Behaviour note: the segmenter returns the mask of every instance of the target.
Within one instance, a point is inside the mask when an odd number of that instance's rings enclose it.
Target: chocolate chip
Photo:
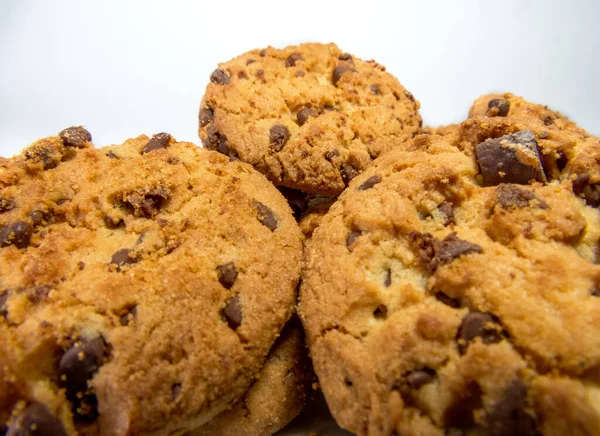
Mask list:
[[[391,274],[391,270],[389,267],[386,271],[385,279],[384,280],[384,285],[386,288],[390,286],[391,286],[392,281]]]
[[[347,187],[348,183],[352,180],[358,175],[358,171],[352,166],[348,164],[346,164],[342,166],[341,173],[342,179]]]
[[[47,299],[49,294],[53,287],[49,284],[42,284],[26,290],[27,297],[31,303],[36,304]]]
[[[556,160],[556,165],[559,170],[559,171],[563,171],[565,167],[566,167],[568,163],[568,159],[565,154],[561,151],[560,150],[556,153],[558,153],[558,157]]]
[[[434,252],[436,253],[429,264],[429,268],[430,272],[434,272],[437,268],[439,266],[450,263],[455,259],[461,256],[472,253],[482,253],[482,248],[478,245],[458,238],[455,233],[450,233],[443,241],[436,240],[434,244]]]
[[[126,309],[126,312],[119,317],[120,324],[123,326],[126,326],[136,317],[137,313],[137,305],[136,305]]]
[[[238,275],[238,270],[234,262],[228,262],[228,263],[221,265],[217,267],[218,279],[222,286],[229,290],[235,282]]]
[[[455,224],[454,211],[453,204],[447,201],[444,201],[443,203],[438,206],[438,209],[444,217],[444,226],[447,226]]]
[[[483,177],[484,185],[491,186],[503,183],[528,184],[532,181],[547,182],[543,169],[536,141],[532,131],[526,130],[494,139],[489,139],[477,145],[476,150],[477,160]]]
[[[354,63],[351,54],[347,53],[343,53],[339,55],[338,59],[343,61],[347,61],[353,64]]]
[[[87,142],[91,142],[92,138],[91,134],[85,129],[81,126],[72,126],[61,131],[58,135],[62,139],[65,146],[76,147],[81,148],[85,146]]]
[[[45,405],[36,402],[31,404],[25,408],[8,430],[5,436],[67,436],[67,433],[60,419],[53,415]]]
[[[381,95],[381,91],[380,87],[376,84],[373,84],[369,86],[370,91],[374,94],[377,95]]]
[[[511,382],[487,416],[488,427],[490,436],[510,436],[514,435],[525,436],[531,436],[540,435],[536,428],[536,421],[534,417],[525,412],[527,405],[527,388],[522,380],[516,379]]]
[[[5,197],[0,197],[0,213],[3,213],[13,209],[15,206],[15,202],[12,200],[4,198]]]
[[[203,127],[207,125],[211,122],[212,122],[214,115],[212,109],[208,108],[201,108],[199,112],[199,121],[200,127]]]
[[[596,287],[596,288],[592,290],[591,295],[595,297],[600,297],[600,288],[598,287]],[[1,308],[2,301],[0,296],[0,306]]]
[[[256,76],[262,83],[266,83],[266,78],[265,80],[264,73],[265,73],[263,69],[258,69],[256,72]]]
[[[257,220],[258,218],[259,222],[272,231],[276,230],[278,227],[278,220],[276,216],[272,210],[261,202],[255,201],[253,205],[258,215]]]
[[[155,150],[162,149],[166,149],[169,145],[170,140],[172,136],[167,133],[162,132],[154,135],[143,148],[141,154],[145,154]]]
[[[6,225],[0,227],[0,247],[5,247],[11,245],[13,245],[18,248],[25,248],[29,245],[33,230],[32,226],[26,222],[19,221],[14,223]]]
[[[548,126],[553,124],[554,122],[554,118],[551,116],[549,115],[542,118],[544,125]]]
[[[153,218],[158,214],[164,203],[169,197],[170,193],[168,189],[164,188],[155,188],[143,193],[136,192],[126,195],[126,204],[136,217]]]
[[[338,150],[334,149],[326,152],[324,156],[327,161],[331,162],[334,158],[339,156],[340,155]]]
[[[271,147],[274,152],[279,152],[285,145],[288,140],[290,135],[288,130],[286,126],[282,125],[276,125],[270,128],[270,143]]]
[[[139,259],[134,251],[128,248],[124,248],[119,250],[113,254],[110,263],[117,265],[117,271],[120,271],[120,267],[126,265],[134,264],[140,261]]]
[[[41,164],[44,170],[55,168],[61,160],[62,156],[57,150],[50,146],[33,145],[26,149],[24,152],[25,157],[27,160],[37,164]]]
[[[417,390],[426,384],[432,382],[435,376],[435,371],[429,368],[422,368],[424,369],[412,371],[405,376],[408,384],[411,388]]]
[[[94,419],[97,415],[96,407],[97,403],[96,398],[88,383],[104,362],[107,347],[104,341],[101,337],[97,337],[88,341],[84,341],[73,346],[64,353],[58,364],[59,386],[66,388],[66,394],[67,398],[72,404],[74,413],[85,419]]]
[[[178,398],[181,393],[182,389],[182,387],[181,383],[176,383],[171,386],[171,400],[174,401]]]
[[[229,76],[224,70],[220,69],[215,69],[212,73],[210,77],[210,81],[217,84],[224,85],[229,84],[230,80]]]
[[[414,103],[416,102],[415,98],[414,98],[413,94],[408,91],[405,91],[404,94],[408,99]]]
[[[304,192],[297,190],[285,187],[276,187],[286,199],[289,205],[293,212],[295,219],[299,220],[301,216],[308,207],[308,201],[307,196]]]
[[[44,215],[41,211],[35,210],[30,213],[29,218],[33,223],[36,226],[40,225],[44,219]]]
[[[264,50],[261,50],[259,54],[261,58],[262,57],[265,57],[266,53],[266,49],[262,49]]]
[[[257,61],[253,59],[249,59],[246,61],[246,65],[249,65]]]
[[[475,338],[480,337],[484,344],[490,344],[502,341],[502,330],[496,318],[492,315],[488,313],[478,312],[471,312],[464,317],[458,329],[456,337],[460,354],[464,354],[466,351],[470,342],[473,342]]]
[[[600,183],[590,183],[590,176],[588,173],[576,174],[576,179],[577,180],[573,181],[572,187],[574,194],[585,199],[585,202],[590,206],[597,208],[600,204]]]
[[[106,156],[111,159],[118,159],[118,156],[117,156],[111,151],[107,153]]]
[[[444,413],[444,422],[446,427],[452,427],[467,428],[472,427],[475,423],[473,412],[482,408],[483,405],[481,397],[483,393],[481,389],[477,383],[472,382],[463,389],[457,396]]]
[[[505,209],[509,209],[522,208],[530,206],[532,200],[537,200],[536,204],[542,209],[547,209],[548,205],[542,200],[538,199],[535,194],[525,189],[521,189],[517,185],[507,184],[500,184],[496,189],[496,202]]]
[[[300,109],[297,114],[297,121],[300,126],[304,125],[308,119],[309,117],[313,116],[313,112],[311,108],[305,107],[301,109]]]
[[[346,240],[346,245],[349,251],[353,251],[353,247],[352,247],[355,242],[362,234],[362,232],[358,231],[352,231],[348,236]]]
[[[8,291],[4,291],[6,292],[2,294],[0,294],[0,316],[4,318],[7,316],[8,312],[6,304],[9,296]]]
[[[336,87],[338,83],[344,73],[349,72],[357,72],[354,68],[346,66],[339,66],[335,67],[332,73],[332,82]]]
[[[82,261],[80,261],[77,263],[79,270],[83,270],[85,267],[85,263]]]
[[[442,292],[439,291],[435,293],[435,298],[439,301],[453,308],[459,308],[460,306],[460,301],[456,299],[450,297],[446,294]]]
[[[493,117],[497,116],[504,117],[508,115],[510,108],[510,103],[508,100],[501,98],[497,99],[492,99],[488,104],[488,109],[487,114]]]
[[[222,312],[230,328],[235,330],[242,322],[242,312],[240,303],[239,299],[239,295],[234,295],[228,302]]]
[[[388,311],[387,306],[382,304],[383,305],[379,305],[374,311],[373,314],[376,319],[386,319],[387,317]]]
[[[292,67],[296,66],[296,62],[300,60],[304,60],[303,56],[299,53],[298,52],[294,52],[289,55],[285,61],[285,66],[288,67]]]
[[[375,175],[370,177],[358,187],[358,190],[366,190],[370,189],[377,184],[379,184],[382,180],[381,176],[377,175]]]

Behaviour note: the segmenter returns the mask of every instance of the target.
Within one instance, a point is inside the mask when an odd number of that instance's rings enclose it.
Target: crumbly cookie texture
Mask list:
[[[426,126],[421,129],[420,133],[423,134],[439,135],[444,136],[455,132],[460,124],[449,124],[447,125],[441,125],[437,127]]]
[[[285,200],[264,177],[242,162],[230,162],[227,157],[172,138],[163,132],[150,138],[143,135],[116,146],[94,149],[86,130],[76,126],[58,136],[41,139],[12,159],[0,159],[0,424],[7,425],[9,435],[26,434],[35,427],[38,434],[73,435],[78,433],[108,435],[155,434],[179,434],[203,424],[240,398],[252,382],[294,306],[303,238]]]
[[[199,134],[204,146],[251,164],[274,183],[311,193],[324,194],[339,194],[351,179],[361,172],[381,153],[402,143],[416,134],[423,123],[418,112],[419,103],[385,68],[374,61],[365,61],[343,52],[334,44],[307,43],[282,49],[268,48],[261,50],[253,50],[219,66],[212,74],[200,107],[199,116]]]
[[[525,125],[508,117],[476,117],[463,122],[453,135],[419,135],[403,149],[388,152],[349,185],[312,235],[305,262],[299,305],[315,370],[333,414],[340,425],[360,435],[480,435],[585,435],[600,434],[600,278],[599,253],[600,225],[597,195],[599,139],[549,131],[543,123]]]
[[[246,435],[261,436],[268,436],[280,430],[297,416],[305,405],[307,392],[312,371],[309,364],[301,324],[297,322],[285,329],[273,347],[257,379],[251,386],[244,396],[227,411],[223,412],[200,428],[190,432],[185,436],[209,436],[213,435],[230,436]]]

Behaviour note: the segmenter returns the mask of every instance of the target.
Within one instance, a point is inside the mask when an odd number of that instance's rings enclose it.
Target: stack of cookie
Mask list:
[[[585,435],[600,434],[600,212],[600,141],[558,113],[510,94],[481,96],[462,124],[423,129],[417,100],[381,65],[342,52],[333,44],[304,44],[292,47],[251,51],[223,64],[212,73],[199,110],[199,133],[204,149],[162,133],[130,139],[122,145],[94,148],[90,132],[76,126],[34,143],[13,159],[0,159],[0,431],[8,435],[270,435],[287,425],[303,408],[312,378],[304,338],[329,409],[340,426],[360,435]]]

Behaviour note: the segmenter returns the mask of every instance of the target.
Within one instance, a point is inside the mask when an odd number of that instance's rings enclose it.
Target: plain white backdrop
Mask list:
[[[162,1],[0,0],[0,156],[10,156],[39,137],[53,134],[70,125],[86,125],[97,147],[121,142],[129,137],[165,131],[179,139],[197,143],[197,109],[210,73],[219,63],[251,49],[271,45],[278,47],[306,41],[335,42],[343,49],[365,59],[374,59],[387,67],[420,101],[425,124],[435,125],[463,120],[472,101],[481,94],[494,91],[510,91],[563,112],[594,134],[600,134],[600,1],[543,1],[539,0],[386,2],[372,0],[336,2],[304,0],[289,1]]]

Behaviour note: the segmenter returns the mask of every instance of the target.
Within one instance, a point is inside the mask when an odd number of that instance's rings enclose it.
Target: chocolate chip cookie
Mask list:
[[[251,164],[275,184],[317,194],[339,194],[353,177],[361,172],[380,154],[414,136],[422,125],[418,102],[385,68],[374,61],[365,61],[343,52],[336,45],[310,43],[278,49],[271,47],[261,50],[253,50],[219,66],[211,75],[199,112],[199,135],[205,147]]]
[[[597,138],[566,139],[559,130],[545,135],[544,123],[524,125],[508,117],[475,117],[462,123],[453,135],[418,135],[402,149],[389,151],[349,185],[314,232],[307,252],[299,305],[315,370],[333,415],[341,426],[361,435],[419,434],[436,435],[591,435],[600,433],[600,220],[597,171],[600,143]]]
[[[205,423],[239,399],[257,375],[275,339],[293,310],[303,238],[286,202],[276,189],[250,166],[161,133],[148,137],[143,135],[116,146],[93,149],[89,132],[78,126],[36,142],[12,159],[0,159],[0,424],[6,426],[9,435],[34,434],[72,435],[80,433],[107,435],[152,434],[182,434]]]
[[[285,426],[300,413],[304,406],[312,372],[309,364],[304,341],[302,328],[299,321],[286,327],[276,342],[260,372],[258,380],[254,382],[244,396],[228,410],[223,412],[200,428],[190,432],[185,436],[209,436],[213,435],[228,436],[237,436],[241,434],[259,436],[267,436],[273,434]]]

